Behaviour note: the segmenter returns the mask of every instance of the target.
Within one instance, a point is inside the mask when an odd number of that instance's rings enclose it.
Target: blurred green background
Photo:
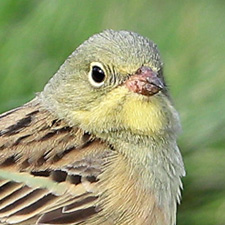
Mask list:
[[[183,199],[178,211],[178,225],[225,225],[225,219],[225,86],[225,1],[219,0],[162,1],[138,0],[111,1],[101,0],[32,0],[0,0],[0,113],[22,104],[33,98],[36,92],[41,91],[48,80],[56,71],[70,53],[80,44],[91,35],[108,28],[130,30],[135,31],[153,40],[158,44],[165,66],[164,71],[172,93],[176,107],[180,112],[183,128],[179,143],[184,159],[188,175],[183,179],[184,183]]]

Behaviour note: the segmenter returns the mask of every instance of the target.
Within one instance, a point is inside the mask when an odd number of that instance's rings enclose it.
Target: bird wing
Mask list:
[[[102,172],[102,166],[107,155],[111,152],[109,146],[79,128],[69,126],[66,122],[56,118],[46,110],[41,108],[36,99],[21,107],[0,115],[0,220],[1,224],[12,224],[16,223],[23,224],[77,224],[92,216],[98,212],[96,205],[98,199],[97,188],[99,180],[98,177]]]

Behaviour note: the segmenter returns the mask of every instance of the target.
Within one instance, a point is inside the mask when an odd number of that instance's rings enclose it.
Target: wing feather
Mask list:
[[[0,222],[4,224],[77,224],[99,212],[96,207],[98,199],[97,184],[99,180],[98,176],[102,173],[102,169],[103,161],[110,151],[109,146],[80,129],[76,127],[70,127],[65,121],[59,120],[47,111],[41,108],[36,99],[21,107],[0,115]]]
[[[4,198],[0,197],[1,198],[0,205],[0,210],[7,207],[8,206],[14,203],[16,198],[17,200],[21,199],[33,191],[33,189],[26,187],[22,186],[22,187],[9,195],[5,196]]]

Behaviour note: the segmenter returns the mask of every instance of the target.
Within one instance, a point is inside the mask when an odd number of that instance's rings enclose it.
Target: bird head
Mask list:
[[[88,132],[98,135],[106,134],[117,135],[123,133],[130,133],[140,136],[165,136],[165,133],[171,133],[176,134],[180,126],[178,115],[171,102],[163,75],[162,63],[160,57],[156,44],[136,33],[125,31],[120,31],[106,30],[101,33],[94,35],[78,47],[68,58],[49,82],[39,96],[43,105],[54,114],[61,119],[65,120],[72,126],[78,126]]]

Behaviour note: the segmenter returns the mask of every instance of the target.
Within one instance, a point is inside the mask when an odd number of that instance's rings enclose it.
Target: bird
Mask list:
[[[20,107],[11,110],[0,115],[0,224],[42,225],[61,224],[73,225],[77,224],[82,225],[90,224],[97,225],[176,225],[177,206],[180,202],[182,187],[182,178],[185,174],[184,164],[177,142],[177,138],[181,130],[179,115],[175,108],[163,74],[163,65],[157,45],[149,39],[131,31],[121,30],[117,31],[109,29],[92,36],[81,44],[67,59],[46,85],[42,92],[36,94],[34,98]]]

